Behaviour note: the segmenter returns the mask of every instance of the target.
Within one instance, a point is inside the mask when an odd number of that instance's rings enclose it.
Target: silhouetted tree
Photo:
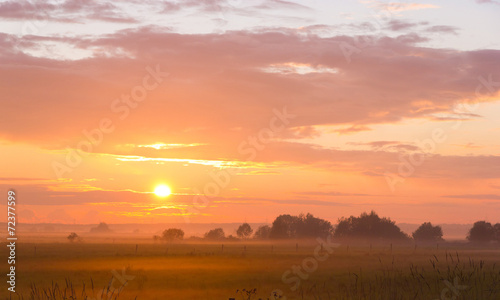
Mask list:
[[[334,238],[351,238],[374,239],[382,239],[405,240],[409,239],[408,235],[402,232],[400,228],[394,222],[387,218],[381,218],[373,211],[369,214],[363,213],[358,217],[352,216],[348,218],[344,218],[340,219],[334,233]]]
[[[429,222],[424,222],[412,235],[416,242],[417,241],[425,241],[432,242],[443,241],[442,235],[443,237],[442,228],[439,226],[434,226]]]
[[[281,215],[277,217],[274,221],[272,225],[270,234],[270,238],[277,239],[293,238],[297,236],[297,226],[300,219],[296,216],[292,216],[287,214],[285,215]]]
[[[491,223],[483,221],[479,221],[474,223],[472,228],[471,228],[467,237],[468,240],[472,242],[488,242],[494,239],[495,239],[495,230],[491,224]]]
[[[298,216],[284,215],[278,216],[273,223],[270,234],[270,238],[282,239],[283,238],[297,238],[320,237],[325,237],[332,234],[333,228],[331,223],[325,220],[317,218],[310,214],[306,215],[302,214]]]
[[[97,233],[103,233],[112,232],[112,231],[106,223],[102,222],[101,223],[97,225],[97,227],[92,228],[91,227],[90,232]]]
[[[71,243],[76,242],[74,241],[79,241],[82,239],[74,232],[72,232],[72,234],[71,232],[67,238]]]
[[[495,240],[500,242],[500,223],[497,223],[493,226],[494,230],[494,238]]]
[[[330,236],[333,232],[333,227],[330,222],[319,218],[314,217],[312,214],[308,213],[307,215],[302,215],[304,214],[299,215],[299,221],[297,225],[297,238],[318,237],[325,237]]]
[[[171,228],[164,230],[162,234],[162,239],[166,241],[182,240],[184,237],[184,231],[180,229],[174,228]]]
[[[220,240],[225,238],[225,234],[222,228],[216,228],[207,232],[204,236],[206,239],[215,240]]]
[[[242,223],[244,224],[240,225],[236,232],[238,237],[242,238],[246,238],[250,237],[253,232],[253,230],[249,224],[247,223]]]
[[[254,236],[255,239],[267,239],[270,237],[271,227],[267,225],[263,225],[258,228],[255,233]]]
[[[229,241],[237,241],[241,240],[239,238],[232,235],[230,235],[225,238],[225,239]]]

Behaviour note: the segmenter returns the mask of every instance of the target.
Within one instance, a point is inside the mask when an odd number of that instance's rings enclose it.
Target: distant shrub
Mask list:
[[[204,235],[205,239],[214,240],[220,240],[225,238],[225,234],[222,228],[216,228],[209,231]]]
[[[238,237],[243,238],[245,239],[250,237],[252,235],[253,231],[253,230],[249,224],[247,223],[242,223],[244,224],[240,225],[236,232]]]
[[[424,222],[412,235],[415,241],[426,241],[430,242],[443,241],[442,235],[443,236],[442,228],[439,226],[434,226],[429,222]]]
[[[394,222],[387,218],[381,218],[373,211],[369,214],[363,213],[358,217],[352,216],[348,218],[344,218],[340,219],[334,233],[334,238],[351,238],[374,239],[403,240],[408,240],[411,238],[401,230]]]
[[[500,223],[497,223],[493,226],[494,230],[494,239],[499,242],[500,242]]]
[[[472,228],[470,229],[468,234],[467,239],[472,242],[488,242],[494,240],[496,236],[495,229],[492,225],[491,223],[484,221],[479,221],[474,223]]]
[[[112,231],[106,223],[102,222],[98,224],[97,227],[94,227],[90,229],[90,232],[95,233],[107,233],[112,232]]]
[[[81,239],[75,232],[71,232],[68,236],[67,238],[71,243],[76,242],[82,241],[81,240]]]
[[[162,232],[162,239],[166,241],[170,241],[181,240],[184,238],[184,231],[180,229],[174,228],[170,228]]]
[[[241,240],[239,238],[232,235],[230,235],[225,238],[225,239],[229,241],[237,241]]]
[[[272,225],[269,237],[275,239],[300,238],[307,238],[326,237],[332,234],[333,228],[330,222],[313,216],[314,215],[308,213],[307,215],[301,214],[299,216],[283,215],[278,216],[274,221]]]
[[[271,227],[267,225],[263,225],[258,228],[255,233],[254,236],[255,239],[269,239],[271,230]]]

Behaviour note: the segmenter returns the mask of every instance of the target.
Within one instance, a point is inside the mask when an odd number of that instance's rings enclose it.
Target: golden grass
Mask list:
[[[99,299],[97,294],[104,289],[105,300],[154,299],[260,299],[275,299],[270,295],[277,289],[283,291],[288,300],[295,299],[441,299],[441,293],[448,287],[445,281],[467,287],[459,290],[456,299],[500,299],[500,249],[474,249],[461,247],[455,250],[441,246],[439,250],[435,248],[419,248],[396,246],[391,251],[389,247],[340,247],[312,273],[307,280],[302,280],[298,291],[292,291],[281,279],[283,273],[294,265],[299,265],[304,258],[311,256],[317,244],[302,242],[297,252],[294,243],[275,243],[272,249],[270,243],[247,243],[226,243],[222,253],[220,244],[181,243],[172,245],[160,244],[141,244],[135,255],[135,244],[75,244],[63,243],[37,244],[36,256],[34,250],[35,244],[18,243],[17,285],[18,295],[26,299]],[[113,276],[112,270],[135,277],[124,285],[118,280],[110,281]],[[5,289],[0,292],[0,299],[9,299],[9,292]],[[254,294],[243,294],[242,289],[249,291],[256,289]],[[449,300],[453,295],[450,291],[445,295]],[[4,248],[1,255],[7,255]]]

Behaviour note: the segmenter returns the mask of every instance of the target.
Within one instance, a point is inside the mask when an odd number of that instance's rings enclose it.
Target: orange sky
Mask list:
[[[451,2],[402,4],[374,1],[354,2],[344,7],[303,2],[269,1],[253,6],[240,1],[217,1],[209,2],[163,2],[162,6],[124,1],[115,5],[69,1],[60,6],[38,2],[24,8],[10,1],[0,2],[1,31],[0,36],[0,81],[2,113],[0,120],[0,186],[4,194],[12,187],[18,194],[18,211],[21,222],[110,223],[207,222],[270,222],[281,213],[310,213],[334,222],[340,217],[373,210],[398,222],[470,223],[481,219],[499,223],[500,207],[500,43],[493,27],[483,28],[461,21],[461,12],[469,11],[489,25],[499,22],[493,13],[500,7],[493,1],[459,2],[453,11]],[[160,184],[167,184],[174,193],[164,199],[151,192]]]

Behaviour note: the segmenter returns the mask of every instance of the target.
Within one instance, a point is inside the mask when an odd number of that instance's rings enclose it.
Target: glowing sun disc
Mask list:
[[[170,195],[171,194],[171,190],[168,186],[164,185],[160,185],[155,188],[154,193],[157,196],[162,197],[166,197]]]

